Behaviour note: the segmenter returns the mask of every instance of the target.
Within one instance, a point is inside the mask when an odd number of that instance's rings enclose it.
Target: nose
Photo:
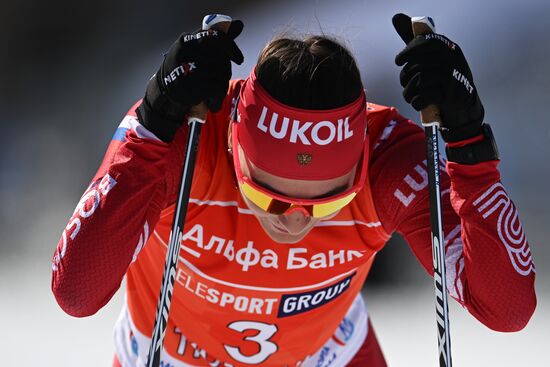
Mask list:
[[[293,208],[284,214],[279,217],[280,222],[290,234],[297,234],[301,232],[310,222],[311,218],[303,208],[297,209]]]

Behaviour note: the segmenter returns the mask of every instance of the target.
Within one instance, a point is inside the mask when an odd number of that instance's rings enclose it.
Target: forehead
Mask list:
[[[233,154],[239,154],[239,160],[243,174],[251,179],[257,184],[264,187],[269,190],[285,196],[297,198],[310,199],[333,195],[343,191],[352,185],[355,174],[355,168],[345,175],[326,180],[300,180],[292,179],[276,176],[267,172],[256,166],[246,158],[243,150],[239,145],[237,151]]]

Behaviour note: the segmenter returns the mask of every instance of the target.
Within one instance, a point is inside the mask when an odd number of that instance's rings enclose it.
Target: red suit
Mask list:
[[[227,150],[227,130],[235,86],[242,81],[232,81],[221,112],[209,115],[203,130],[184,232],[163,355],[164,365],[179,366],[306,366],[353,365],[358,358],[369,359],[364,342],[369,337],[368,316],[360,292],[376,254],[395,231],[403,235],[417,258],[429,274],[433,273],[424,138],[423,130],[391,108],[367,103],[370,154],[368,183],[352,202],[335,217],[321,222],[301,241],[292,245],[275,243],[263,230],[244,202],[234,180],[232,161]],[[181,172],[187,129],[182,127],[171,144],[159,141],[138,122],[132,108],[119,127],[108,149],[103,163],[79,203],[64,232],[54,255],[52,289],[60,306],[69,314],[80,317],[93,314],[106,304],[119,287],[123,277],[127,277],[126,304],[115,329],[117,356],[123,366],[140,365],[145,362],[156,310],[168,239]],[[447,162],[441,181],[448,289],[450,295],[479,320],[490,328],[500,331],[514,331],[525,327],[535,308],[534,268],[528,244],[514,206],[501,183],[496,160],[470,165]]]

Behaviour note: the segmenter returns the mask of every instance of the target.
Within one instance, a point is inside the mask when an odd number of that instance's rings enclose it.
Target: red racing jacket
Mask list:
[[[227,147],[227,133],[235,91],[242,81],[232,81],[222,108],[218,113],[209,113],[202,134],[180,254],[165,345],[168,360],[174,365],[279,366],[299,365],[342,330],[341,322],[350,315],[376,254],[395,231],[402,235],[428,274],[433,275],[428,181],[423,130],[393,108],[367,103],[369,150],[368,183],[352,202],[335,217],[320,223],[298,244],[277,244],[267,236],[240,196]],[[125,318],[133,343],[131,348],[136,355],[143,354],[151,337],[168,241],[184,156],[187,128],[181,127],[172,143],[164,143],[138,123],[134,110],[137,104],[128,113],[116,131],[98,171],[82,197],[62,234],[53,258],[52,290],[61,308],[71,315],[82,317],[94,314],[110,300],[125,276],[127,280]],[[533,314],[536,303],[534,288],[535,270],[528,244],[515,207],[500,180],[497,160],[470,165],[443,161],[441,182],[448,293],[483,324],[496,331],[514,331],[522,329]],[[194,345],[194,352],[185,350],[185,340]]]

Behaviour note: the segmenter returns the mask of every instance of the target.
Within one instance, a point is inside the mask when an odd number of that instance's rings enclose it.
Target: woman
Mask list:
[[[356,62],[347,49],[327,36],[312,36],[301,39],[279,38],[267,44],[247,80],[231,80],[231,61],[241,64],[244,58],[234,40],[242,32],[242,21],[232,21],[227,34],[212,29],[183,35],[172,45],[156,75],[149,81],[144,99],[130,110],[114,136],[101,167],[74,212],[54,255],[52,289],[62,309],[79,318],[95,313],[108,302],[126,275],[126,301],[115,329],[116,356],[114,366],[143,366],[147,357],[188,130],[184,122],[191,108],[204,100],[210,110],[202,134],[181,248],[161,366],[386,366],[360,291],[376,254],[395,230],[402,234],[427,272],[433,274],[423,130],[391,108],[367,102]],[[396,56],[406,100],[418,110],[435,103],[440,107],[449,162],[441,179],[449,293],[476,318],[492,329],[503,331],[521,330],[535,309],[534,267],[516,210],[500,182],[497,151],[468,66],[460,48],[442,35],[413,37],[409,16],[395,15],[393,25],[408,46]],[[212,15],[204,19],[207,25],[226,18]]]

